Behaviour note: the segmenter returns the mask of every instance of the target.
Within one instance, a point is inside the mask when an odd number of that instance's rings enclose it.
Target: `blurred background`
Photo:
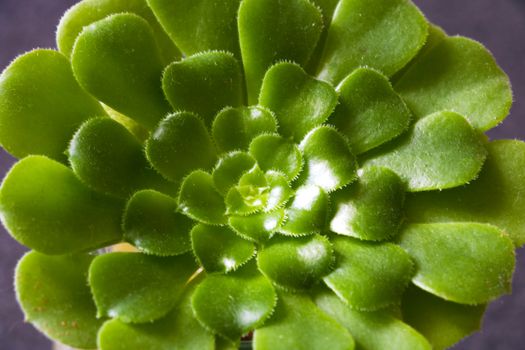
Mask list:
[[[525,64],[525,0],[414,0],[430,21],[442,27],[451,35],[458,34],[473,38],[481,42],[492,51],[499,64],[509,75],[513,86],[515,101],[511,114],[503,124],[489,133],[490,138],[512,138],[525,139]],[[54,34],[56,26],[63,12],[78,1],[70,0],[0,0],[0,69],[5,68],[14,57],[35,47],[48,48],[55,47]],[[457,350],[516,350],[525,349],[525,248],[518,251],[516,272],[511,296],[505,296],[490,305],[484,320],[482,330],[465,339],[452,349]],[[23,316],[15,300],[13,289],[13,270],[17,261],[25,250],[0,227],[0,350],[51,350],[51,343],[31,326],[23,322]],[[0,177],[1,179],[15,160],[0,149]]]

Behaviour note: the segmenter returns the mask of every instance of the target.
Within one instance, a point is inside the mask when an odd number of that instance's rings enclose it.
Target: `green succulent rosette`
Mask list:
[[[515,249],[525,243],[525,143],[514,140],[489,141],[483,133],[500,123],[508,113],[512,100],[509,81],[484,47],[468,38],[450,37],[429,22],[409,0],[83,0],[66,12],[57,29],[58,51],[38,49],[16,58],[0,77],[0,144],[19,160],[6,176],[0,190],[0,211],[3,224],[14,238],[32,250],[18,264],[15,277],[18,300],[29,321],[50,338],[74,347],[107,350],[237,349],[241,337],[252,332],[255,350],[304,349],[445,349],[478,328],[487,303],[510,291]],[[121,252],[104,249],[122,241],[133,245],[137,251]]]

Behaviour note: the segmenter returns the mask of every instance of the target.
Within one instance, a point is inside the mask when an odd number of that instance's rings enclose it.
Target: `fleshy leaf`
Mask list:
[[[449,188],[462,185],[474,179],[480,170],[487,154],[481,137],[461,115],[451,112],[444,111],[433,114],[418,121],[410,132],[382,148],[375,150],[367,155],[368,159],[364,164],[365,167],[370,165],[387,167],[396,172],[407,184],[408,190],[414,192]]]
[[[232,186],[236,185],[243,174],[251,169],[256,165],[256,161],[252,156],[244,152],[236,151],[227,154],[220,158],[212,174],[215,186],[221,194],[225,195]]]
[[[400,303],[402,294],[413,275],[414,265],[408,254],[396,245],[389,243],[379,244],[364,242],[352,238],[342,237],[337,237],[331,240],[335,248],[336,264],[334,271],[324,278],[326,285],[331,289],[345,302],[354,309],[365,311],[371,311]]]
[[[331,245],[329,241],[326,237],[319,235],[302,237],[290,237],[278,236],[273,239],[258,253],[257,260],[258,266],[262,273],[275,283],[287,289],[306,289],[321,280],[322,277],[329,273],[333,263],[333,253]]]
[[[241,237],[258,243],[262,243],[270,239],[273,235],[280,227],[284,221],[285,217],[284,208],[267,213],[263,212],[245,216],[230,216],[228,220],[229,224]]]
[[[404,320],[424,335],[432,344],[435,350],[445,350],[463,338],[479,329],[481,325],[481,320],[486,307],[485,305],[472,306],[453,303],[444,300],[427,293],[416,287],[413,286],[408,289],[403,298],[402,309]]]
[[[419,118],[444,109],[451,110],[463,114],[475,128],[484,131],[493,128],[508,115],[512,101],[512,94],[508,77],[497,65],[493,57],[481,44],[469,39],[461,37],[451,37],[444,40],[425,55],[410,68],[395,86],[413,113]]]
[[[322,55],[327,36],[333,17],[336,8],[340,1],[341,0],[311,0],[311,2],[317,6],[321,10],[323,21],[323,29],[320,37],[318,41],[317,46],[310,59],[306,67],[306,71],[313,75],[317,70],[321,56]]]
[[[382,71],[386,76],[391,76],[411,60],[425,43],[428,25],[424,17],[411,1],[401,0],[341,0],[335,12],[328,33],[318,75],[321,79],[337,84],[355,69],[361,66],[367,66]]]
[[[221,0],[147,0],[149,5],[171,38],[183,52],[186,56],[209,50],[223,50],[231,52],[238,56],[239,49],[237,27],[237,16],[240,0],[225,1]]]
[[[208,275],[197,288],[192,299],[192,307],[197,318],[205,327],[222,336],[232,341],[237,341],[244,334],[260,326],[271,315],[276,303],[276,294],[270,282],[257,271],[253,262],[228,275]]]
[[[71,57],[72,66],[76,78],[81,86],[104,103],[114,109],[133,119],[146,128],[151,129],[169,112],[170,108],[163,95],[160,84],[163,66],[151,27],[145,20],[135,14],[116,14],[94,23],[84,28],[76,40]]]
[[[174,185],[169,183],[153,170],[145,158],[142,146],[138,140],[123,126],[110,118],[92,118],[84,123],[74,135],[69,147],[68,154],[70,163],[75,174],[87,185],[95,191],[128,199],[131,193],[142,188],[150,188],[169,193],[173,193],[177,190]]]
[[[339,98],[340,102],[330,120],[342,134],[346,137],[353,152],[360,154],[378,146],[390,140],[399,135],[408,128],[411,117],[411,113],[403,101],[394,91],[387,78],[375,70],[367,68],[358,68],[351,74],[338,86]]]
[[[512,239],[517,247],[525,244],[525,195],[525,173],[525,143],[515,140],[500,140],[491,142],[487,145],[488,157],[478,178],[467,186],[443,191],[412,194],[407,197],[407,210],[408,221],[415,222],[449,222],[466,221],[490,223],[502,228]]]
[[[257,329],[254,336],[254,348],[258,350],[284,350],[295,349],[299,350],[316,349],[345,350],[353,350],[355,346],[353,338],[347,330],[334,320],[317,308],[310,298],[304,295],[280,292],[278,302],[275,313],[269,321],[262,327]]]
[[[322,232],[325,227],[327,219],[329,200],[328,195],[320,188],[316,186],[303,186],[296,190],[295,196],[292,202],[286,209],[286,221],[284,226],[278,231],[286,235],[297,236],[309,235]]]
[[[80,34],[84,27],[111,15],[119,13],[133,13],[145,19],[151,27],[160,50],[164,62],[168,63],[180,57],[180,53],[158,22],[145,0],[82,0],[69,9],[62,17],[57,28],[56,37],[57,45],[59,49],[65,56],[69,57],[73,49],[76,37]]]
[[[222,197],[214,186],[212,176],[204,171],[196,170],[186,177],[181,186],[178,202],[181,212],[193,219],[207,224],[216,225],[224,224],[227,222],[225,214],[226,208]]]
[[[413,258],[417,266],[417,272],[413,279],[414,284],[431,293],[447,300],[464,304],[482,304],[510,291],[510,285],[515,262],[513,243],[504,233],[494,226],[476,223],[437,223],[435,224],[414,224],[406,226],[399,239],[399,243]]]
[[[66,161],[65,151],[72,134],[84,121],[91,117],[107,115],[100,104],[80,88],[73,75],[69,61],[62,55],[56,51],[38,49],[23,55],[14,60],[2,73],[0,77],[0,145],[7,151],[16,157],[21,158],[31,154],[41,154],[60,161]]]
[[[393,172],[385,168],[370,167],[364,170],[360,175],[358,182],[352,186],[335,193],[333,197],[335,212],[330,224],[331,231],[341,234],[365,240],[379,241],[388,239],[398,233],[404,214],[405,187],[400,178]]]
[[[104,321],[96,318],[96,309],[89,288],[86,283],[87,273],[92,257],[88,255],[47,256],[33,251],[25,255],[18,263],[15,274],[15,283],[17,298],[24,312],[27,321],[31,322],[34,326],[49,337],[71,346],[82,348],[95,348],[98,330]]]
[[[233,187],[229,190],[225,201],[228,214],[239,215],[243,216],[253,214],[260,211],[265,208],[268,197],[268,183],[264,174],[257,166],[255,166],[240,177],[238,186]]]
[[[153,167],[166,178],[172,181],[177,182],[187,175],[193,170],[200,169],[210,169],[216,161],[216,153],[211,139],[203,122],[198,117],[191,113],[185,112],[180,112],[170,115],[162,120],[147,142],[146,147],[146,153],[149,160]]]
[[[284,138],[276,134],[269,134],[267,135],[261,135],[255,138],[251,143],[249,147],[249,152],[257,161],[262,170],[266,171],[271,170],[275,170],[284,173],[290,180],[295,178],[299,173],[302,167],[302,157],[299,148],[290,140]]]
[[[46,254],[65,254],[99,248],[116,242],[121,239],[120,219],[123,208],[122,202],[94,193],[82,184],[68,167],[43,156],[28,156],[14,165],[5,178],[0,189],[0,216],[3,223],[13,237],[26,246]]]
[[[326,121],[334,109],[337,103],[337,94],[330,84],[311,78],[298,64],[283,62],[271,67],[266,73],[264,77],[259,98],[259,104],[273,111],[276,115],[279,125],[279,133],[285,137],[292,137],[295,142],[300,142],[310,130]]]
[[[386,349],[407,350],[430,350],[433,348],[424,337],[411,327],[399,320],[391,316],[387,310],[371,312],[363,312],[351,309],[332,293],[327,291],[323,291],[315,294],[315,301],[319,308],[335,319],[338,323],[344,326],[354,337],[358,349],[367,350],[382,350]]]
[[[259,106],[243,107],[235,108],[227,107],[218,114],[214,120],[212,128],[213,137],[218,149],[222,152],[247,149],[252,139],[263,133],[274,133],[278,130],[276,120],[271,111]]]
[[[219,111],[228,106],[236,107],[241,105],[243,101],[243,86],[241,68],[232,54],[228,52],[211,51],[197,54],[171,64],[166,68],[162,77],[162,87],[166,97],[175,110],[183,110],[196,113],[203,118],[207,127],[211,126],[214,117]]]
[[[255,249],[254,244],[239,237],[228,226],[211,226],[202,224],[198,224],[191,230],[191,235],[193,251],[200,263],[207,272],[215,272],[226,273],[235,270],[248,261],[255,255]]]
[[[261,85],[265,73],[272,64],[282,60],[290,60],[304,66],[308,61],[315,48],[323,28],[322,13],[311,3],[307,0],[243,0],[240,6],[238,18],[240,45],[246,78],[248,93],[248,99],[250,103],[256,103]]]
[[[178,255],[191,250],[190,230],[194,224],[192,220],[181,214],[176,212],[178,207],[176,202],[173,198],[153,190],[143,190],[134,194],[128,202],[123,220],[124,236],[125,240],[131,243],[141,251],[148,254],[163,256]]]
[[[283,174],[279,172],[270,170],[265,174],[268,185],[268,193],[266,203],[264,210],[268,212],[275,210],[275,209],[283,207],[289,199],[293,196],[294,192],[289,183],[287,177]]]
[[[99,316],[107,316],[118,319],[127,323],[144,323],[156,320],[166,315],[175,307],[181,296],[188,281],[197,269],[192,256],[188,254],[174,257],[158,257],[137,253],[114,252],[97,256],[93,261],[89,270],[89,282],[94,299],[97,306]]]
[[[344,187],[356,179],[356,171],[357,165],[355,157],[350,150],[346,141],[336,130],[328,126],[321,126],[309,132],[299,146],[304,156],[305,162],[304,171],[301,175],[304,185],[316,185],[328,192]]]

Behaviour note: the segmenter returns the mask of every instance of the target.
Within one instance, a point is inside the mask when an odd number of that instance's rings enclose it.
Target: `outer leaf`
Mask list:
[[[328,33],[319,71],[319,78],[336,84],[359,66],[368,66],[382,71],[385,75],[390,76],[396,72],[412,59],[424,44],[427,36],[427,23],[424,17],[412,2],[405,0],[341,0],[335,13]]]
[[[340,94],[340,103],[330,120],[347,139],[353,152],[360,154],[378,146],[390,140],[399,135],[408,128],[411,117],[411,113],[403,101],[394,91],[387,78],[375,70],[367,68],[358,68],[337,87]]]
[[[222,336],[232,341],[236,341],[245,333],[258,327],[267,319],[274,309],[276,301],[276,294],[270,282],[256,270],[255,264],[250,264],[229,275],[208,275],[197,288],[192,299],[192,307],[197,318],[205,327]]]
[[[120,220],[123,204],[118,201],[96,194],[83,185],[68,167],[43,156],[29,156],[15,164],[5,178],[0,189],[0,210],[2,222],[14,238],[26,246],[46,254],[65,254],[99,248],[121,240]]]
[[[163,29],[148,6],[145,0],[82,0],[69,9],[62,17],[58,26],[56,36],[57,45],[60,51],[65,55],[69,57],[73,49],[76,37],[80,34],[84,27],[113,14],[122,13],[133,13],[147,20],[153,31],[155,38],[160,49],[164,62],[168,63],[180,57],[180,53]]]
[[[240,45],[246,78],[249,102],[254,103],[257,99],[264,74],[271,65],[281,60],[290,60],[302,65],[306,64],[315,48],[323,28],[322,16],[319,10],[307,0],[246,0],[241,3],[238,18]]]
[[[497,228],[489,225],[474,223],[440,223],[436,224],[415,224],[407,226],[400,237],[399,243],[414,259],[418,269],[413,281],[419,287],[444,299],[465,304],[479,304],[492,300],[509,291],[514,265],[514,248],[511,240]]]
[[[257,243],[262,243],[270,239],[273,235],[281,226],[285,219],[285,213],[284,209],[277,210],[267,213],[264,212],[246,216],[230,216],[228,222],[232,229],[243,238],[254,241]]]
[[[89,272],[89,282],[99,315],[117,318],[126,323],[144,323],[153,321],[166,315],[175,307],[180,298],[189,279],[197,269],[190,254],[180,256],[163,258],[145,255],[140,253],[127,253],[119,252],[101,255],[96,257],[91,265]]]
[[[367,243],[344,237],[339,237],[332,240],[336,254],[336,267],[334,271],[324,278],[325,283],[345,302],[354,309],[368,311],[375,310],[400,303],[402,294],[409,282],[413,274],[414,266],[409,255],[396,245],[390,243],[376,244]]]
[[[262,273],[275,283],[286,288],[299,289],[305,289],[310,287],[330,271],[333,264],[333,253],[331,245],[329,241],[326,237],[317,235],[298,238],[296,237],[287,237],[279,236],[270,241],[258,255],[257,260],[258,266]]]
[[[451,188],[467,183],[476,177],[486,157],[486,151],[481,138],[478,134],[462,116],[453,112],[438,112],[418,121],[410,132],[404,136],[394,141],[386,147],[382,148],[367,156],[368,160],[364,165],[384,166],[396,172],[408,184],[408,190],[413,192]]]
[[[174,62],[165,69],[162,79],[162,87],[166,97],[175,110],[182,110],[194,112],[203,117],[207,126],[211,126],[214,116],[222,109],[227,106],[237,107],[241,105],[243,101],[242,78],[241,68],[232,54],[228,52],[211,51],[197,54],[178,62]]]
[[[222,152],[232,151],[240,149],[244,150],[247,149],[252,139],[263,133],[274,133],[278,130],[276,120],[271,111],[259,106],[245,107],[234,108],[228,107],[221,111],[216,117],[213,122],[212,131],[214,140],[219,150]]]
[[[470,39],[459,37],[452,37],[444,40],[413,65],[395,86],[410,108],[418,118],[444,109],[453,110],[464,115],[475,128],[484,131],[493,128],[508,115],[512,101],[512,94],[508,78],[505,74],[497,65],[490,53],[480,44]]]
[[[15,283],[17,298],[24,312],[27,321],[31,322],[34,326],[49,337],[68,345],[80,348],[96,348],[96,335],[104,320],[96,319],[96,309],[89,288],[86,284],[87,272],[92,257],[87,255],[72,255],[53,257],[34,252],[29,252],[21,259],[17,266],[15,274]]]
[[[418,193],[407,197],[407,208],[408,220],[414,222],[444,222],[467,221],[482,222],[495,224],[509,234],[516,246],[522,246],[525,242],[525,196],[521,195],[525,192],[525,143],[514,140],[491,141],[487,146],[489,153],[487,160],[478,178],[467,186],[439,192]]]
[[[211,139],[203,122],[196,115],[186,112],[180,112],[171,115],[162,120],[147,142],[146,147],[146,154],[148,159],[155,169],[161,173],[164,177],[172,181],[177,182],[187,175],[193,170],[200,169],[208,169],[212,167],[216,159],[216,153]]]
[[[41,154],[63,162],[66,158],[64,153],[67,148],[67,144],[75,130],[86,120],[91,117],[105,115],[104,111],[98,102],[83,91],[75,80],[68,60],[55,50],[35,50],[17,58],[0,74],[0,145],[13,155],[20,158],[33,154]]]
[[[480,328],[482,317],[487,305],[469,306],[448,302],[423,291],[416,287],[410,287],[404,295],[403,302],[403,317],[405,321],[423,334],[432,344],[435,350],[443,350],[448,348],[463,338]]]
[[[151,168],[144,155],[142,145],[124,126],[109,118],[92,118],[83,124],[81,128],[74,135],[69,147],[68,154],[70,163],[76,175],[85,183],[94,190],[119,197],[126,198],[133,192],[142,188],[152,188],[169,193],[175,193],[175,186],[169,183]]]
[[[372,167],[364,170],[360,176],[359,181],[353,186],[336,193],[333,197],[335,210],[335,215],[331,220],[330,227],[333,232],[365,240],[381,241],[396,235],[399,230],[404,214],[405,187],[400,178],[393,172],[384,168],[376,168]]]
[[[305,159],[305,167],[304,171],[301,175],[304,184],[320,186],[327,193],[347,185],[353,181],[356,177],[356,171],[357,165],[355,157],[350,150],[346,141],[336,130],[328,126],[320,126],[309,133],[301,143],[300,147]]]
[[[153,190],[143,190],[134,194],[128,202],[123,220],[124,238],[144,253],[163,256],[178,255],[191,250],[190,231],[194,224],[192,220],[177,212],[177,204],[175,200],[170,197]]]
[[[294,236],[308,235],[322,232],[326,223],[328,211],[329,197],[322,189],[316,186],[306,186],[298,188],[292,203],[286,208],[286,215],[287,219],[284,225],[280,230],[281,233]]]
[[[72,64],[75,75],[81,86],[100,100],[112,108],[135,120],[140,124],[149,129],[153,128],[171,109],[164,98],[159,83],[163,67],[158,48],[151,28],[147,22],[139,16],[131,14],[116,14],[94,23],[84,28],[76,40],[71,57]]]
[[[255,350],[286,350],[291,349],[302,350],[317,349],[350,350],[354,349],[355,344],[351,335],[338,323],[319,310],[313,302],[306,296],[281,292],[275,313],[267,324],[255,331],[254,341],[254,345]]]
[[[250,154],[256,159],[258,164],[263,171],[274,170],[284,173],[290,180],[296,177],[299,173],[302,167],[302,156],[296,144],[276,134],[272,134],[270,135],[261,135],[255,138],[251,143],[249,147]]]
[[[311,78],[298,64],[282,62],[271,67],[265,74],[259,97],[259,104],[266,107],[275,112],[279,123],[279,133],[285,137],[291,137],[298,143],[310,130],[326,121],[334,109],[337,103],[337,94],[330,84]]]
[[[212,174],[215,186],[222,195],[226,194],[231,187],[237,184],[243,174],[247,172],[256,165],[255,159],[247,153],[238,151],[229,153],[219,159]]]
[[[372,312],[361,312],[356,310],[352,310],[333,294],[327,291],[316,294],[315,299],[316,304],[325,312],[332,317],[350,331],[355,338],[357,347],[364,350],[382,350],[386,349],[407,350],[430,350],[433,348],[424,337],[408,325],[399,320],[392,317],[387,310]]]
[[[191,234],[193,251],[200,263],[207,272],[214,272],[227,273],[236,269],[251,259],[255,253],[255,248],[253,244],[239,237],[229,227],[225,226],[220,227],[198,224],[192,229]]]

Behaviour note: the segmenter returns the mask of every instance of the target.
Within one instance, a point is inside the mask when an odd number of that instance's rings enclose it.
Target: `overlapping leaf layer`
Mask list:
[[[478,328],[486,304],[510,290],[515,247],[525,243],[525,142],[505,140],[491,142],[482,134],[507,116],[512,99],[509,81],[483,46],[466,38],[450,37],[429,23],[410,0],[82,0],[63,16],[57,34],[58,51],[37,49],[14,60],[0,77],[0,145],[19,159],[0,187],[0,218],[13,237],[34,251],[23,257],[16,270],[16,293],[28,320],[49,337],[72,346],[104,350],[235,349],[245,334],[253,332],[255,350],[304,349],[444,349]],[[132,252],[115,252],[105,248],[124,242],[132,246]]]

